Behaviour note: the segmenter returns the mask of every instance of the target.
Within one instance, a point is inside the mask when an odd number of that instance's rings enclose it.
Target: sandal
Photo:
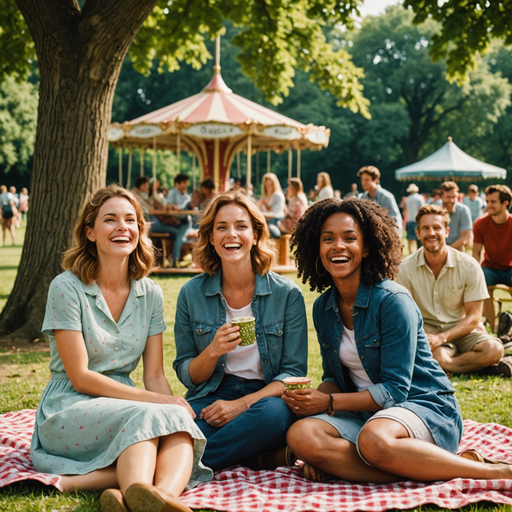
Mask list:
[[[302,470],[305,478],[310,481],[320,483],[322,483],[335,478],[333,476],[314,466],[308,463],[304,463]]]
[[[131,512],[193,512],[190,508],[183,504],[180,500],[175,498],[154,486],[149,484],[132,484],[126,491],[125,496],[125,500]]]
[[[482,463],[491,464],[501,464],[512,465],[511,463],[504,461],[498,461],[490,459],[485,457],[476,450],[467,450],[459,454],[459,456],[464,458],[470,460]]]
[[[258,468],[261,470],[273,470],[281,466],[294,466],[297,459],[293,453],[287,445],[286,447],[271,451],[265,452],[260,455],[258,459]]]
[[[120,490],[116,489],[106,489],[101,495],[100,500],[101,508],[102,512],[129,512],[127,507],[124,501],[123,496]]]

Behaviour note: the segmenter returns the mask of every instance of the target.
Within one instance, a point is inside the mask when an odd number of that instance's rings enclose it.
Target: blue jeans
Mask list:
[[[482,269],[485,277],[486,285],[489,286],[494,286],[498,284],[502,284],[508,286],[512,286],[512,269],[504,270],[495,268],[483,267]]]
[[[174,243],[172,255],[173,260],[180,258],[182,246],[187,240],[187,234],[190,228],[190,218],[187,223],[182,223],[177,226],[170,226],[163,223],[161,221],[158,217],[152,217],[151,222],[151,231],[157,233],[166,233],[174,235]]]
[[[285,446],[287,429],[299,418],[291,412],[283,400],[278,397],[264,397],[254,404],[246,411],[222,427],[213,427],[204,420],[199,418],[202,409],[219,400],[231,401],[256,392],[267,385],[263,380],[249,380],[230,375],[225,375],[217,390],[200,399],[190,401],[191,406],[196,414],[196,423],[207,439],[207,443],[202,462],[215,471],[239,464],[257,468],[257,458],[263,451],[272,450]]]

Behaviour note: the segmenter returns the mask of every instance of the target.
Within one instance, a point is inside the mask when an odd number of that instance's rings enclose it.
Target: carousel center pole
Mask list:
[[[153,180],[156,180],[156,172],[157,162],[156,143],[156,137],[153,137],[153,166],[152,170],[153,176]]]
[[[129,155],[127,177],[127,183],[126,187],[129,191],[131,184],[131,177],[132,165],[133,151],[133,147],[134,146],[130,145],[129,150]]]
[[[246,184],[247,190],[249,190],[249,186],[251,183],[251,178],[252,178],[251,174],[252,168],[251,170],[252,158],[252,135],[250,134],[248,135],[247,146],[247,157],[246,178]]]
[[[142,147],[139,151],[140,155],[140,175],[141,177],[144,176],[144,157],[145,157],[144,153],[145,149],[143,148]]]
[[[293,161],[292,148],[289,148],[288,151],[288,179],[289,181],[292,177],[292,163]]]
[[[119,185],[122,186],[122,158],[123,148],[121,145],[119,148]]]
[[[297,178],[299,178],[300,180],[301,170],[301,148],[297,149]]]

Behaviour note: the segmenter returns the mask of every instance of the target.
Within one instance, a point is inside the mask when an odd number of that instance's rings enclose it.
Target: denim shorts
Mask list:
[[[410,438],[419,439],[436,445],[431,433],[421,418],[411,411],[402,407],[392,407],[378,411],[367,419],[357,412],[337,412],[331,417],[326,414],[322,414],[311,417],[325,421],[334,427],[342,438],[347,440],[355,445],[359,455],[366,464],[372,466],[364,458],[360,452],[358,444],[358,437],[361,430],[366,423],[376,419],[390,419],[396,421],[406,428]],[[364,416],[368,416],[367,412]]]
[[[508,286],[512,286],[512,269],[504,270],[495,268],[483,267],[482,269],[485,277],[486,285],[489,286],[494,286],[498,284],[502,284]]]
[[[417,223],[414,221],[410,221],[406,222],[406,239],[409,240],[413,240],[418,241],[417,237],[416,232]]]

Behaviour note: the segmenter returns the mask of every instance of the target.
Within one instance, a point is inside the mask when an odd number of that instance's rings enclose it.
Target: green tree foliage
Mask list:
[[[37,87],[29,82],[18,83],[8,75],[0,85],[0,170],[7,173],[15,164],[20,175],[27,171],[27,165],[33,153],[36,131],[38,96]]]
[[[492,39],[502,39],[506,45],[512,45],[512,0],[446,0],[442,3],[435,0],[404,0],[404,6],[413,10],[416,14],[414,22],[420,24],[430,18],[441,23],[441,30],[433,36],[430,53],[434,61],[447,58],[447,67],[448,75],[459,82],[463,82],[470,70],[475,68],[477,61],[477,55],[485,53],[490,47]]]

